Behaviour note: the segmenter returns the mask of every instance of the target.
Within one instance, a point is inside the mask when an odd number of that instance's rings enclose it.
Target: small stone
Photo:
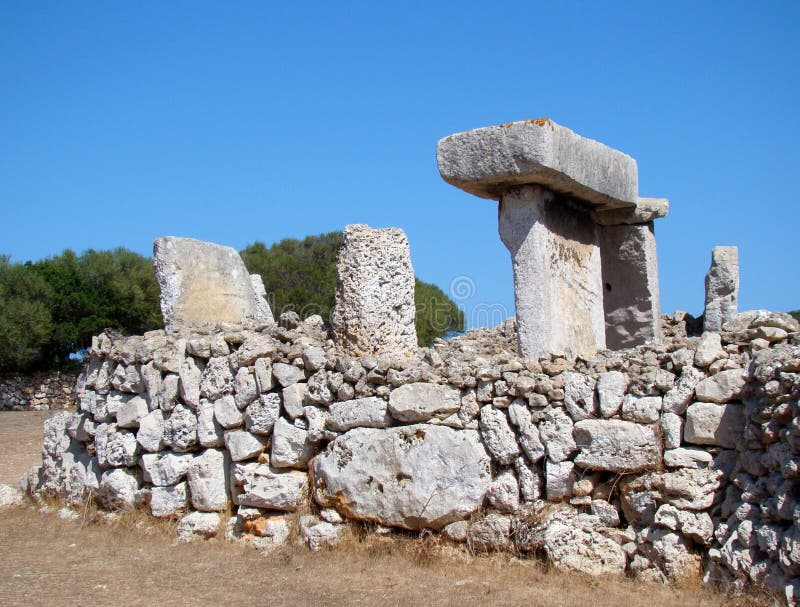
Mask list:
[[[272,365],[273,378],[283,387],[286,387],[296,383],[305,377],[303,370],[293,365],[282,363],[276,363]]]
[[[99,485],[96,496],[99,504],[109,510],[120,510],[133,508],[136,504],[136,500],[139,484],[136,475],[126,468],[114,468],[103,473]]]
[[[147,401],[140,396],[135,396],[120,406],[116,416],[118,428],[138,428],[140,420],[148,413],[148,408]]]
[[[721,339],[719,333],[715,332],[704,332],[699,343],[695,353],[694,362],[695,366],[706,368],[715,361],[720,359],[727,358],[727,354],[721,344]]]
[[[490,487],[488,494],[489,503],[497,510],[503,512],[515,512],[520,506],[519,487],[517,480],[514,474],[511,470],[505,470],[496,476]]]
[[[235,404],[240,410],[245,408],[258,397],[259,393],[254,375],[248,369],[244,367],[239,369],[236,375],[234,384],[235,400]]]
[[[326,521],[320,521],[317,517],[308,515],[300,518],[300,533],[303,540],[312,551],[318,551],[328,546],[332,546],[339,542],[346,528],[344,525],[334,525]]]
[[[174,486],[158,487],[153,487],[151,491],[150,506],[152,515],[156,517],[169,517],[181,511],[185,510],[189,502],[188,498],[187,485],[184,481]]]
[[[656,468],[661,464],[660,442],[656,439],[655,426],[611,419],[609,420],[584,420],[575,424],[573,434],[576,443],[581,450],[574,460],[577,465],[587,469],[627,473]]]
[[[545,462],[546,485],[546,496],[549,501],[561,501],[571,497],[571,489],[576,479],[575,470],[575,465],[572,461],[554,462],[549,460]]]
[[[664,451],[664,463],[669,468],[689,468],[693,469],[708,468],[713,461],[713,457],[709,452],[702,449],[694,448],[676,448]]]
[[[236,462],[256,458],[264,451],[267,441],[263,438],[255,435],[245,430],[229,430],[224,432],[224,438],[226,447],[230,453],[231,459]]]
[[[242,426],[244,421],[242,413],[237,406],[233,395],[226,395],[214,401],[214,415],[216,420],[223,428],[228,429],[236,428]]]
[[[469,528],[467,541],[472,549],[476,551],[488,551],[503,550],[510,546],[509,536],[511,531],[511,520],[509,516],[493,513],[489,513],[483,518],[473,523]]]
[[[261,394],[259,399],[249,405],[246,410],[244,416],[244,421],[247,431],[253,434],[264,436],[269,436],[272,432],[274,426],[280,415],[281,401],[281,397],[276,393]]]
[[[315,372],[325,367],[326,361],[326,356],[325,351],[321,348],[313,346],[309,346],[304,349],[302,356],[305,368],[312,372]]]
[[[291,419],[296,419],[302,415],[306,392],[308,386],[304,383],[295,383],[288,386],[282,390],[283,409]]]
[[[397,388],[390,393],[389,404],[389,411],[395,419],[405,422],[423,422],[435,418],[441,419],[459,411],[461,404],[461,394],[459,390],[446,385],[422,383],[410,383]]]
[[[745,385],[744,371],[741,369],[732,369],[720,372],[697,383],[695,387],[695,394],[698,401],[714,403],[724,403],[739,398]]]
[[[285,511],[296,511],[303,503],[308,493],[308,476],[304,472],[296,471],[280,471],[265,464],[253,463],[234,464],[232,468],[233,500],[236,505]]]
[[[689,443],[720,446],[728,448],[735,448],[740,441],[745,425],[744,406],[736,404],[723,405],[704,402],[698,402],[691,405],[686,412],[686,420],[684,430],[684,440]]]
[[[290,424],[282,418],[278,418],[273,429],[271,455],[270,460],[272,465],[277,468],[304,468],[314,454],[314,445],[309,440],[307,431],[296,427]]]
[[[198,409],[197,418],[197,437],[200,445],[207,448],[215,448],[224,446],[224,432],[222,426],[217,422],[214,412],[214,405],[206,400],[202,400]]]
[[[138,431],[136,435],[137,442],[141,445],[144,450],[153,453],[160,451],[164,446],[163,440],[164,424],[164,416],[161,410],[157,409],[150,412],[140,419]]]
[[[515,436],[509,425],[505,414],[489,405],[485,405],[480,411],[480,427],[483,441],[492,457],[501,465],[508,465],[514,462],[520,451]]]
[[[380,397],[369,397],[336,403],[330,406],[327,424],[329,429],[339,432],[343,432],[356,427],[363,427],[384,428],[391,425],[391,417],[388,412],[388,403]]]
[[[196,539],[206,539],[211,538],[217,535],[221,522],[220,515],[210,512],[191,512],[181,518],[177,531],[179,541],[186,542]]]
[[[143,473],[144,481],[151,483],[156,486],[167,486],[176,484],[184,478],[194,458],[192,454],[177,454],[167,451],[157,453],[149,453],[142,456],[140,463]]]
[[[254,372],[257,389],[262,394],[269,392],[273,387],[273,378],[271,360],[264,358],[260,358],[255,361]]]
[[[619,513],[615,507],[607,501],[602,499],[593,499],[591,502],[590,510],[593,515],[597,516],[602,524],[608,527],[617,527],[620,523]]]
[[[624,420],[646,424],[653,423],[659,420],[662,404],[662,397],[626,395],[623,402],[622,409],[622,417]]]
[[[623,400],[629,381],[628,376],[619,371],[608,371],[600,374],[597,382],[598,404],[600,412],[604,418],[608,418],[616,415],[622,405]]]

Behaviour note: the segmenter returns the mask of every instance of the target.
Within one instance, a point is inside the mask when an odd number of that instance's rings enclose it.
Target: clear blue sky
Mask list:
[[[657,224],[663,311],[703,312],[703,283],[713,245],[736,244],[741,248],[740,308],[800,309],[797,191],[800,94],[800,2],[360,2],[10,2],[0,3],[0,250],[16,261],[34,260],[70,249],[126,247],[149,255],[154,237],[170,234],[195,237],[236,247],[341,229],[347,223],[402,227],[409,236],[417,275],[446,289],[456,277],[467,275],[475,286],[471,297],[458,300],[470,311],[480,303],[514,309],[510,259],[497,234],[496,203],[472,197],[442,182],[434,162],[437,139],[458,131],[520,119],[546,117],[634,156],[639,164],[640,195],[670,198],[671,215]]]

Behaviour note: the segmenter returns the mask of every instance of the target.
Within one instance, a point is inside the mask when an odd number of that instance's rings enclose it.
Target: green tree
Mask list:
[[[800,321],[800,310],[796,310],[794,311],[790,311],[789,314],[799,321]]]
[[[10,263],[8,256],[0,256],[0,371],[24,371],[40,364],[45,355],[45,349],[52,330],[52,321],[48,306],[52,295],[46,283],[28,266]]]
[[[314,236],[308,236],[302,240],[286,239],[268,247],[259,241],[248,246],[240,252],[249,272],[260,274],[264,283],[272,309],[276,316],[285,311],[295,310],[302,318],[317,313],[328,323],[334,303],[337,278],[336,261],[343,239],[340,231]],[[417,335],[421,345],[429,345],[434,339],[453,331],[464,331],[464,315],[439,287],[416,279],[415,295]]]

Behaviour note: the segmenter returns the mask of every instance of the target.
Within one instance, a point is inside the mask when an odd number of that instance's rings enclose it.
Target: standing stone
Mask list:
[[[569,353],[588,357],[605,347],[605,331],[600,250],[598,243],[596,227],[588,213],[572,208],[569,203],[541,186],[524,186],[508,190],[501,198],[499,216],[500,237],[511,254],[514,277],[519,352],[522,357],[533,358],[549,353]]]
[[[156,239],[154,243],[154,266],[161,292],[161,307],[166,330],[170,332],[193,323],[220,322],[240,323],[247,319],[262,321],[273,320],[263,308],[266,302],[257,298],[250,277],[240,256],[233,248],[192,239],[168,236]]]
[[[338,277],[335,308],[332,313],[334,339],[347,354],[355,357],[383,353],[408,354],[417,349],[414,291],[415,281],[408,241],[403,231],[398,228],[372,229],[365,225],[345,226],[343,246],[340,250],[337,266]]]
[[[228,505],[228,462],[224,452],[216,449],[208,449],[196,457],[188,467],[187,474],[192,504],[195,509],[206,512],[211,511],[221,511],[226,509]]]
[[[605,314],[605,328],[606,346],[612,350],[633,347],[660,340],[660,306],[657,255],[653,221],[637,225],[619,225],[605,226],[598,229],[602,260],[603,302]]]
[[[737,315],[738,305],[739,273],[738,246],[718,246],[713,248],[711,266],[705,278],[705,293],[704,331],[719,332],[724,324]]]

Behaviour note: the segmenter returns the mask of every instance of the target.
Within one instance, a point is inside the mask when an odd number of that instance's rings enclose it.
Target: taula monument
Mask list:
[[[499,233],[512,258],[520,354],[531,357],[558,351],[588,356],[606,348],[616,349],[640,345],[659,338],[660,314],[654,220],[667,215],[668,200],[638,197],[638,171],[635,159],[593,140],[586,139],[546,118],[481,128],[445,137],[437,145],[437,159],[443,180],[478,197],[499,201]]]
[[[800,594],[800,324],[788,314],[738,310],[738,252],[735,247],[715,247],[706,282],[704,329],[684,312],[660,317],[653,221],[667,214],[666,200],[639,198],[636,162],[631,158],[545,119],[471,130],[440,140],[437,152],[442,177],[473,195],[499,201],[499,232],[513,259],[517,318],[420,348],[415,331],[414,280],[408,241],[401,229],[347,225],[338,261],[338,288],[330,327],[319,317],[269,311],[260,277],[250,277],[236,251],[225,247],[172,236],[155,241],[154,258],[166,328],[139,336],[97,335],[77,387],[77,410],[58,413],[46,422],[42,464],[25,475],[20,486],[34,499],[57,497],[78,508],[90,498],[107,510],[142,508],[156,517],[176,519],[181,540],[221,535],[266,552],[295,540],[315,549],[340,542],[355,521],[369,521],[386,536],[395,531],[435,533],[472,551],[512,550],[518,554],[544,557],[561,569],[596,574],[620,573],[651,581],[670,581],[701,572],[706,581],[743,587],[752,583],[783,593],[792,605]]]

